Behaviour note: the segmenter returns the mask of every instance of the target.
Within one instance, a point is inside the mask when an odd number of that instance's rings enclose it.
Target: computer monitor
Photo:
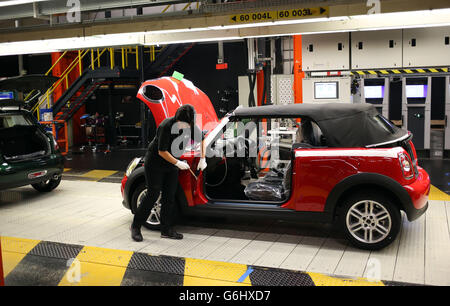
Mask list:
[[[406,97],[409,98],[426,98],[427,94],[427,85],[406,85]]]
[[[365,86],[364,89],[364,94],[366,99],[383,99],[384,97],[384,86]]]
[[[337,99],[339,98],[338,87],[338,82],[315,82],[314,85],[314,98],[317,99]]]
[[[10,91],[11,92],[0,92],[0,100],[10,100],[14,99],[14,92]]]

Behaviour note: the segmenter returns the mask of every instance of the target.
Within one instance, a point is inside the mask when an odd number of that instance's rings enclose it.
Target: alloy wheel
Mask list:
[[[161,221],[160,215],[161,213],[161,194],[159,197],[152,208],[151,211],[150,215],[146,222],[151,225],[156,226],[160,225]],[[139,207],[142,203],[142,202],[145,198],[147,193],[147,189],[144,189],[139,195],[137,199],[137,206]]]
[[[351,206],[346,215],[346,225],[349,232],[354,238],[363,243],[374,244],[383,240],[389,235],[392,227],[392,220],[389,211],[381,204],[375,201],[369,200],[363,200],[365,201],[360,201]]]

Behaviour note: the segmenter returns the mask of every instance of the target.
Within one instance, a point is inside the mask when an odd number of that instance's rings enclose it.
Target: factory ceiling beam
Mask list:
[[[76,1],[60,0],[49,0],[45,1],[38,1],[15,5],[5,5],[9,2],[15,3],[12,1],[0,1],[0,20],[5,20],[22,18],[33,17],[37,14],[46,16],[67,13]],[[79,0],[79,7],[81,12],[119,8],[145,6],[153,6],[175,4],[189,2],[185,0],[152,0],[154,1],[144,0]]]
[[[365,1],[352,2],[346,5],[343,1],[335,1],[336,5],[325,6],[314,15],[306,18],[282,19],[266,22],[246,22],[244,17],[251,13],[228,13],[222,12],[151,18],[141,17],[113,22],[68,24],[58,26],[5,32],[0,34],[0,55],[45,52],[46,48],[53,50],[61,50],[108,46],[147,45],[166,44],[184,42],[229,40],[256,37],[319,33],[359,31],[385,29],[431,26],[445,26],[450,25],[450,3],[446,0],[386,0],[382,1],[381,14],[367,15],[368,8]],[[300,7],[289,6],[277,8],[278,12]],[[414,12],[401,12],[406,9]],[[272,7],[270,12],[277,11]],[[245,21],[239,23],[240,18]]]

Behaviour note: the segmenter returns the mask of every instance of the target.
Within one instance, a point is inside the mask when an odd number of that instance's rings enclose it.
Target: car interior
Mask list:
[[[41,131],[39,131],[38,127],[21,114],[2,114],[0,117],[0,151],[4,159],[9,162],[20,161],[45,155],[50,151],[49,143]]]
[[[212,142],[209,149],[214,152],[214,157],[208,158],[208,167],[205,171],[205,193],[211,200],[249,203],[253,202],[273,204],[284,204],[289,198],[291,193],[292,169],[294,162],[294,150],[301,149],[321,148],[326,147],[326,140],[317,124],[308,118],[244,118],[228,123],[221,134]]]

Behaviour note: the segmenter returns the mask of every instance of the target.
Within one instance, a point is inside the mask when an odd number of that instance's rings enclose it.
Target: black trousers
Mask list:
[[[170,228],[174,226],[177,210],[175,198],[178,182],[178,168],[171,166],[161,166],[152,164],[151,159],[147,161],[147,157],[144,163],[146,183],[147,185],[147,194],[140,206],[138,207],[133,220],[133,227],[140,227],[149,218],[151,211],[159,197],[161,194],[161,232],[167,232]]]

